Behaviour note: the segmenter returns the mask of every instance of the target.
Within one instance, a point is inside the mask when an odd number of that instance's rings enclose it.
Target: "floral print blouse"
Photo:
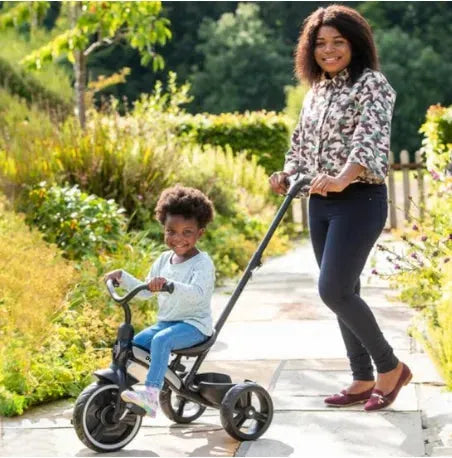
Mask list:
[[[299,172],[313,177],[322,172],[332,176],[338,175],[347,163],[358,163],[365,168],[355,181],[376,184],[384,183],[388,168],[388,156],[390,145],[391,118],[395,100],[395,92],[382,73],[367,68],[352,86],[348,70],[345,69],[331,79],[324,78],[319,82],[315,83],[305,97],[298,124],[293,133],[290,150],[286,153],[284,170],[290,174]]]

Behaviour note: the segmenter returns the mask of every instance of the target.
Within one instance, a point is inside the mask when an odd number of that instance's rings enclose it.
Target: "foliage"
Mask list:
[[[445,179],[447,173],[451,175],[452,151],[452,106],[446,108],[439,105],[435,105],[430,107],[427,113],[426,121],[421,128],[420,132],[424,133],[425,138],[423,143],[427,158],[426,165],[435,180],[440,181]]]
[[[161,6],[160,2],[149,2],[83,2],[82,11],[78,18],[74,27],[61,33],[48,43],[24,58],[23,62],[27,67],[39,69],[44,63],[49,62],[62,55],[67,55],[70,61],[74,63],[74,51],[83,50],[88,54],[99,46],[109,44],[114,40],[126,39],[132,47],[142,53],[142,63],[146,66],[152,59],[154,68],[163,68],[163,58],[152,50],[152,46],[156,43],[163,45],[171,35],[166,18],[159,17]],[[11,10],[0,17],[0,25],[4,28],[21,25],[30,21],[30,16],[21,14],[23,4],[18,4],[17,11]],[[99,41],[90,44],[90,39],[92,35],[101,37]],[[9,17],[5,21],[5,16]]]
[[[114,251],[125,225],[125,220],[122,214],[124,209],[119,209],[116,203],[112,200],[106,200],[99,197],[81,192],[77,185],[61,187],[54,185],[49,187],[43,182],[38,186],[30,191],[26,206],[27,223],[37,226],[45,235],[45,240],[58,245],[69,259],[78,259],[93,253],[97,253],[102,250]]]
[[[6,30],[1,32],[2,47],[0,49],[0,83],[9,90],[11,94],[16,94],[30,102],[40,103],[41,108],[57,110],[68,115],[72,109],[71,101],[73,92],[67,71],[55,63],[49,64],[48,68],[40,72],[36,71],[25,71],[18,63],[21,58],[29,53],[38,46],[51,38],[52,34],[40,30],[35,33],[32,41],[26,41],[23,36],[13,30]]]
[[[430,185],[431,192],[429,205],[424,221],[418,221],[401,237],[406,242],[404,252],[396,252],[385,246],[379,248],[388,252],[394,265],[391,275],[400,290],[401,299],[413,306],[422,310],[422,317],[425,323],[419,322],[414,334],[424,343],[440,367],[448,386],[451,388],[452,376],[452,346],[450,297],[452,242],[452,177],[447,170],[452,153],[450,107],[431,106],[428,112],[426,121],[421,129],[425,136],[424,141],[427,166],[433,178]]]
[[[262,112],[226,113],[219,115],[200,114],[195,116],[184,117],[178,127],[178,133],[186,134],[197,143],[203,145],[209,145],[226,147],[227,144],[234,152],[246,151],[250,155],[255,155],[258,163],[263,166],[268,174],[281,168],[285,151],[287,150],[289,133],[288,128],[288,120],[284,116],[271,112],[260,111]]]
[[[239,3],[235,14],[226,13],[216,22],[209,19],[204,20],[199,29],[200,43],[197,48],[204,56],[204,66],[192,75],[193,92],[198,105],[197,109],[214,113],[263,109],[278,110],[282,108],[281,92],[284,85],[290,83],[292,65],[289,47],[263,23],[259,16],[259,5],[255,3]]]
[[[414,38],[399,27],[388,30],[376,32],[376,41],[380,56],[383,71],[391,84],[397,90],[397,98],[394,112],[392,128],[392,149],[398,153],[403,149],[408,149],[412,155],[420,147],[421,138],[417,132],[417,128],[423,121],[427,108],[433,103],[452,103],[451,93],[446,90],[452,70],[452,63],[442,55],[426,44],[423,38]],[[416,55],[416,59],[411,58]]]
[[[295,128],[300,116],[301,111],[304,99],[310,87],[306,84],[299,84],[296,86],[287,86],[284,88],[286,96],[286,106],[284,110],[285,114],[290,121],[290,129],[291,131]]]
[[[0,331],[1,335],[0,356],[0,414],[5,414],[16,408],[19,410],[25,406],[24,400],[19,397],[29,392],[29,376],[34,358],[33,350],[38,351],[43,343],[54,331],[52,321],[68,306],[65,297],[69,287],[75,283],[77,276],[74,268],[62,259],[55,248],[47,245],[37,231],[29,231],[21,218],[10,212],[6,212],[2,203],[0,210],[0,298],[1,302],[0,317]]]
[[[7,211],[2,207],[0,211],[0,238],[1,272],[0,296],[2,306],[0,312],[0,415],[17,415],[27,408],[38,403],[69,396],[76,396],[90,380],[92,371],[108,365],[111,346],[115,338],[116,329],[123,317],[119,307],[109,300],[101,277],[108,271],[121,266],[141,279],[145,277],[153,260],[160,254],[163,247],[158,243],[147,238],[145,233],[124,234],[116,252],[86,259],[81,265],[70,264],[61,257],[56,247],[46,244],[36,230],[29,230],[21,217]],[[133,304],[133,323],[138,331],[155,321],[155,300]]]

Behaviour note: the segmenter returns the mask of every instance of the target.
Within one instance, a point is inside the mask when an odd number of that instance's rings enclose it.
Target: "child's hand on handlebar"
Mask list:
[[[289,174],[283,171],[277,171],[279,172],[275,172],[270,176],[269,181],[270,186],[273,191],[279,194],[286,194],[289,186],[289,182],[288,180]]]
[[[162,288],[167,282],[166,278],[162,277],[153,277],[148,284],[148,289],[152,292],[160,292]]]
[[[115,270],[105,274],[104,279],[105,284],[109,279],[110,279],[117,283],[119,283],[122,275],[122,271],[120,270]]]

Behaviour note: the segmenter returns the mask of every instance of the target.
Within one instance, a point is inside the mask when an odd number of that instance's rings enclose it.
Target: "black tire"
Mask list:
[[[199,418],[203,414],[206,409],[206,407],[200,404],[196,403],[174,393],[168,385],[165,385],[160,392],[159,399],[160,407],[167,418],[179,424],[187,424],[192,422]]]
[[[271,423],[273,416],[273,404],[269,393],[261,386],[257,384],[248,382],[236,385],[229,390],[223,399],[220,409],[220,418],[223,427],[231,437],[240,441],[249,441],[257,439],[267,430]]]
[[[128,413],[126,417],[118,423],[112,423],[110,417],[113,412],[117,398],[118,387],[116,384],[101,382],[95,382],[85,388],[78,398],[75,405],[73,415],[73,424],[78,437],[89,448],[97,452],[111,452],[119,450],[132,441],[140,429],[142,417],[132,413]]]

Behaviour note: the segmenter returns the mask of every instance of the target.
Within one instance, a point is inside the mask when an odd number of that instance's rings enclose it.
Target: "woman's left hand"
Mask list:
[[[342,178],[334,177],[325,174],[318,175],[311,181],[310,194],[319,194],[323,196],[326,196],[328,192],[340,192],[344,190],[347,185]]]

